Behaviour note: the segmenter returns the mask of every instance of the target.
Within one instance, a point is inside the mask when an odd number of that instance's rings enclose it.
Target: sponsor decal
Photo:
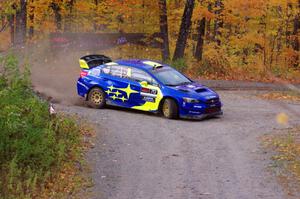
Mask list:
[[[138,93],[138,91],[131,89],[131,87],[129,83],[128,86],[125,88],[119,88],[115,87],[112,85],[107,88],[109,89],[105,91],[109,97],[110,98],[114,100],[122,100],[124,102],[129,100],[131,94]]]
[[[194,108],[198,108],[201,109],[202,107],[203,106],[195,105]]]
[[[155,98],[154,97],[150,97],[144,96],[142,99],[147,102],[151,102],[155,103]]]
[[[146,88],[143,87],[141,90],[142,93],[148,93],[153,95],[157,95],[157,90],[156,89],[152,89]]]

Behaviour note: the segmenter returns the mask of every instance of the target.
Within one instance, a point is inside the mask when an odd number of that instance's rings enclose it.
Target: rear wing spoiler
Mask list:
[[[88,56],[81,57],[79,60],[80,67],[83,69],[87,69],[88,70],[98,66],[102,65],[106,63],[112,62],[111,58],[108,57],[104,55],[86,55]]]

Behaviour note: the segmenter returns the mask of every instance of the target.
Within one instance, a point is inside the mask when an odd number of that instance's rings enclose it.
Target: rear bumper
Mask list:
[[[85,97],[88,91],[88,86],[84,84],[84,83],[81,78],[77,81],[77,91],[78,95],[82,96],[80,97]]]
[[[223,111],[222,110],[214,113],[206,113],[198,115],[180,115],[180,118],[185,119],[201,120],[207,118],[218,116],[219,116],[223,115]]]

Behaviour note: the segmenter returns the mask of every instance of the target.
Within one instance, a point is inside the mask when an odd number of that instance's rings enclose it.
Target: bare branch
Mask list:
[[[5,31],[8,26],[8,22],[6,22],[2,27],[1,29],[0,27],[0,33],[4,31]]]

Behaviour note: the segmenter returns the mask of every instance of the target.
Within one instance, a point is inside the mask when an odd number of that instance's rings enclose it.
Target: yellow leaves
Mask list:
[[[13,4],[17,2],[17,0],[2,0],[4,1],[0,1],[0,18],[4,15],[15,14],[16,12],[12,7]]]
[[[282,54],[284,58],[286,65],[287,69],[289,66],[293,66],[298,61],[299,52],[298,52],[291,48],[284,48]]]
[[[229,45],[233,47],[234,48],[241,50],[245,48],[254,49],[256,44],[257,45],[264,46],[264,42],[265,42],[264,38],[258,35],[258,34],[253,33],[249,33],[242,36],[238,37],[236,37],[232,36],[228,41]]]
[[[200,20],[204,17],[208,20],[214,19],[215,18],[215,14],[211,12],[207,9],[208,8],[200,5],[196,6],[198,7],[195,7],[193,14],[193,20],[196,21]]]
[[[78,12],[87,14],[91,12],[95,7],[95,4],[94,4],[90,2],[82,1],[78,1],[77,3],[76,1],[75,7]]]
[[[249,0],[245,1],[237,0],[226,0],[225,4],[224,2],[225,8],[226,10],[230,10],[231,11],[233,15],[239,15],[242,17],[255,17],[264,13],[264,8],[266,5],[266,1],[264,0]]]
[[[268,0],[269,5],[275,6],[273,7],[279,6],[283,8],[286,8],[288,5],[289,4],[293,6],[297,6],[298,4],[298,0]]]

